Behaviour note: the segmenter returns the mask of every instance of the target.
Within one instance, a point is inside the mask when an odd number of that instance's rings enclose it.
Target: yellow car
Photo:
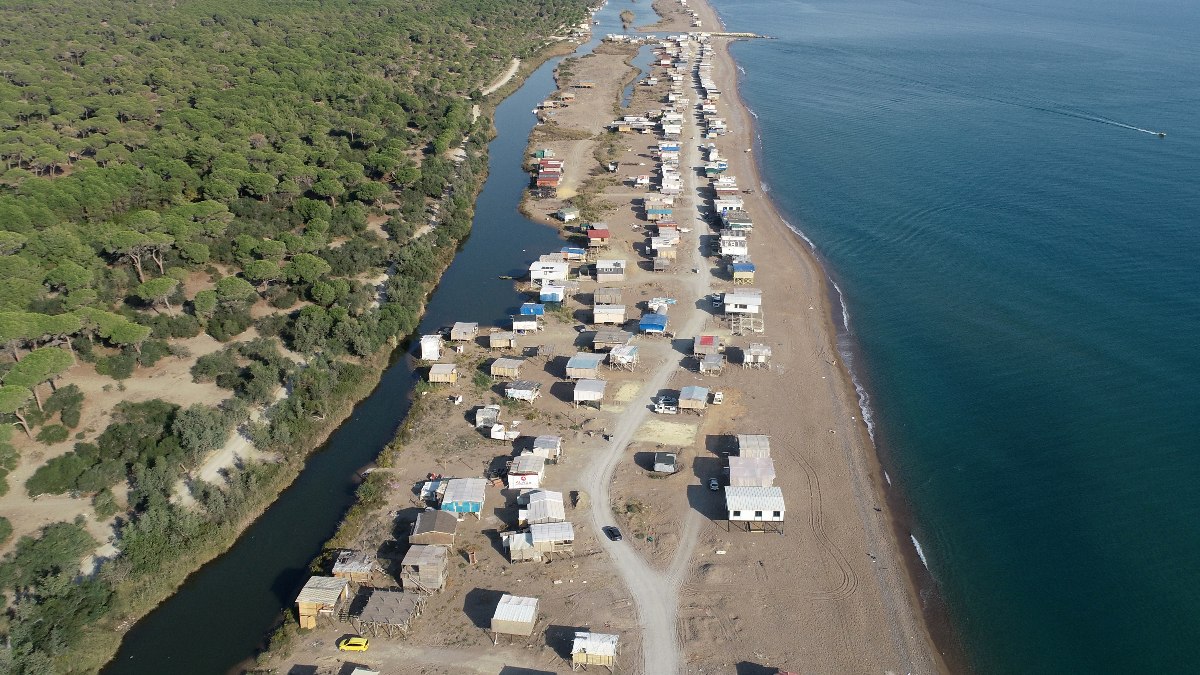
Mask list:
[[[367,650],[369,645],[368,639],[364,637],[360,637],[356,636],[343,639],[338,642],[337,646],[340,651],[357,651],[361,652]]]

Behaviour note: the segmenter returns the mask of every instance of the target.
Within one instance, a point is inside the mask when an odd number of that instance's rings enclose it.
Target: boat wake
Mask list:
[[[741,65],[737,65],[737,69],[742,75],[746,75],[746,71]]]

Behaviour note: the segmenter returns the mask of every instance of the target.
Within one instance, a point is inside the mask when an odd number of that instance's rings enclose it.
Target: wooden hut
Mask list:
[[[568,522],[548,522],[530,525],[530,531],[534,548],[546,558],[550,557],[554,554],[573,554],[573,547],[575,535],[572,523]]]
[[[445,546],[431,545],[412,545],[401,562],[401,581],[405,589],[429,594],[439,591],[444,587],[448,571],[448,550]]]
[[[611,368],[621,368],[626,370],[633,371],[640,362],[639,349],[636,345],[624,345],[610,349],[608,356],[608,362]]]
[[[594,351],[603,351],[627,344],[632,339],[632,333],[618,329],[602,329],[597,331],[593,337],[592,343]]]
[[[589,228],[586,234],[588,241],[588,246],[592,248],[603,247],[607,247],[611,239],[611,231],[607,228]]]
[[[606,381],[597,379],[581,379],[576,382],[573,393],[573,403],[575,406],[586,405],[600,409],[605,391]]]
[[[623,301],[623,294],[621,289],[604,287],[596,289],[593,294],[593,305],[614,304],[621,304]]]
[[[579,352],[568,360],[565,369],[565,376],[570,379],[599,379],[599,366],[606,357],[602,354]]]
[[[724,351],[725,346],[719,335],[707,334],[703,334],[695,337],[693,341],[693,355],[700,356],[718,354]]]
[[[724,369],[725,363],[724,357],[720,354],[709,354],[700,357],[698,367],[700,373],[706,375],[720,375]]]
[[[360,634],[369,634],[375,636],[396,637],[407,633],[412,623],[420,614],[425,605],[426,600],[421,594],[414,592],[377,589],[367,589],[368,596],[361,610],[351,616],[351,623]]]
[[[751,343],[743,352],[742,366],[745,368],[760,368],[768,366],[772,353],[771,347],[765,344],[757,343]]]
[[[529,402],[535,401],[541,395],[541,383],[530,380],[514,380],[505,387],[504,393],[507,398]]]
[[[489,348],[494,349],[515,349],[518,347],[516,334],[511,331],[496,331],[489,333],[488,338]]]
[[[409,535],[409,543],[415,545],[432,545],[453,546],[457,528],[458,520],[453,514],[439,510],[428,509],[418,513]]]
[[[606,667],[611,671],[616,669],[619,640],[617,635],[604,634],[585,632],[575,632],[571,650],[572,671],[581,668],[585,669],[589,665],[598,665]]]
[[[440,359],[443,340],[441,335],[432,334],[422,336],[420,340],[420,359],[426,361],[436,361]]]
[[[489,372],[493,378],[515,378],[519,376],[520,368],[524,359],[506,357],[497,359],[489,366]]]
[[[730,269],[733,282],[737,285],[751,285],[755,282],[756,267],[752,262],[738,262],[730,265]]]
[[[709,393],[708,388],[697,386],[688,386],[682,388],[680,393],[678,406],[680,410],[691,410],[701,414],[707,408]]]
[[[626,308],[624,305],[612,304],[599,304],[593,306],[593,323],[598,324],[608,324],[619,325],[624,323],[626,319]]]
[[[349,579],[336,577],[312,576],[305,584],[296,599],[299,624],[301,628],[310,629],[316,628],[320,617],[332,622],[338,606],[349,598]]]
[[[556,464],[562,455],[563,441],[562,437],[553,435],[539,435],[533,439],[531,452],[546,459],[547,462]]]
[[[534,548],[531,534],[528,530],[518,531],[501,532],[501,537],[504,548],[508,551],[509,560],[514,563],[528,561],[539,562],[543,560],[541,552]]]
[[[457,382],[459,374],[457,365],[450,364],[437,363],[431,366],[428,376],[429,383],[448,383],[452,384]]]
[[[665,272],[671,270],[672,261],[666,258],[661,257],[657,257],[653,259],[652,268],[653,272]]]
[[[457,342],[473,342],[478,334],[479,328],[479,324],[475,322],[456,322],[452,327],[450,333],[450,340]]]
[[[524,597],[503,594],[500,599],[491,621],[491,628],[494,644],[497,644],[501,634],[527,637],[532,635],[538,618],[538,598]]]
[[[332,568],[332,573],[335,578],[346,579],[356,584],[368,583],[375,571],[381,571],[376,555],[366,551],[344,550],[339,553]]]

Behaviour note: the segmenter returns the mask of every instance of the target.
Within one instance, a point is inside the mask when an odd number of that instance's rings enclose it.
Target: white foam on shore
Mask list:
[[[742,75],[746,75],[746,70],[740,65],[736,65],[737,69]]]
[[[885,480],[889,486],[892,485],[892,481],[889,474],[885,471],[883,473]]]
[[[915,535],[910,534],[910,538],[919,557],[925,568],[931,572],[926,557],[920,544]]]

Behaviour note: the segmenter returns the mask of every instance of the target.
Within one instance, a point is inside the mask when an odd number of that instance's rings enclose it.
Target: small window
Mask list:
[[[741,515],[741,511],[736,510],[732,512],[732,515],[735,517],[740,517]]]
[[[755,517],[757,518],[761,518],[763,514],[763,512],[761,511],[755,511]]]
[[[773,517],[776,518],[781,518],[782,511],[774,511],[773,513]]]

